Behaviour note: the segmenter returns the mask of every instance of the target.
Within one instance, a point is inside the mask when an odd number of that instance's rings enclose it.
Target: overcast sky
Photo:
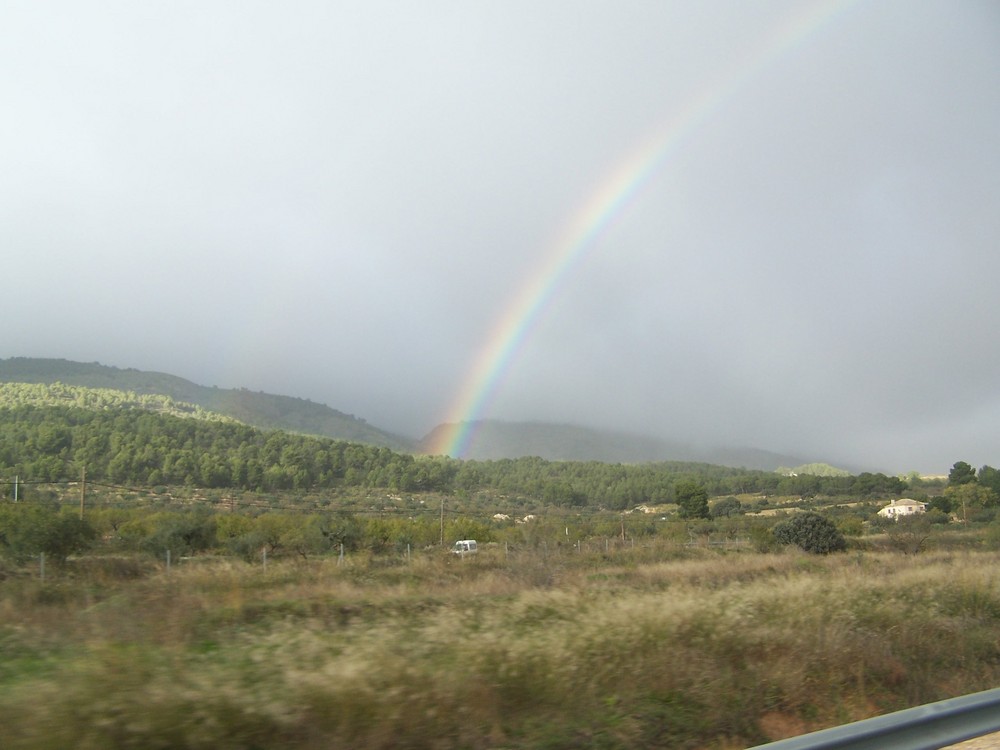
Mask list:
[[[405,435],[422,436],[444,419],[499,321],[565,229],[635,150],[708,95],[713,103],[624,205],[541,311],[483,417],[568,422],[696,441],[756,447],[895,471],[945,472],[956,460],[1000,466],[1000,6],[992,0],[801,2],[735,0],[360,2],[57,2],[8,0],[0,6],[0,237],[3,249],[0,356],[44,356],[170,372],[206,385],[250,388],[313,399]]]

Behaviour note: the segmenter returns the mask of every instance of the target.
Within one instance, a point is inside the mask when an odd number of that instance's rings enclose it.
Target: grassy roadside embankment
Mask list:
[[[665,561],[631,563],[623,556],[511,554],[495,549],[462,561],[439,553],[414,556],[408,565],[358,558],[339,568],[334,560],[252,566],[224,560],[194,561],[166,571],[141,558],[74,561],[68,570],[47,582],[13,571],[0,583],[0,719],[6,748],[320,748],[597,747],[734,748],[1000,685],[1000,585],[995,574],[1000,554],[992,552],[931,553],[913,556],[866,552],[818,558],[797,554],[720,553],[689,549]]]

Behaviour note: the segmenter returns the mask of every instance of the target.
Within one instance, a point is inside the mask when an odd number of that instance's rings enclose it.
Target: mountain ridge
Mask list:
[[[0,360],[0,382],[45,383],[130,391],[140,395],[164,395],[178,402],[188,403],[261,429],[275,429],[368,444],[408,453],[427,454],[439,443],[441,432],[454,427],[442,423],[420,440],[415,440],[369,424],[365,420],[307,399],[251,391],[245,388],[223,388],[204,386],[168,373],[51,358],[12,357]],[[810,463],[799,457],[751,447],[702,445],[632,433],[567,424],[532,421],[488,420],[475,420],[469,449],[463,459],[492,460],[533,456],[556,461],[591,461],[632,464],[667,461],[690,461],[768,471]]]
[[[252,426],[264,429],[278,429],[387,447],[399,451],[410,452],[414,450],[414,441],[370,425],[364,420],[307,399],[250,391],[244,388],[228,389],[200,385],[172,374],[103,365],[97,362],[84,363],[61,359],[15,357],[0,360],[0,381],[51,384],[58,382],[69,385],[130,391],[140,395],[164,395],[180,402],[193,404]]]

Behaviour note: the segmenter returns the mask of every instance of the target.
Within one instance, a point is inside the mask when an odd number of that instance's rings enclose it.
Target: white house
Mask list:
[[[884,507],[878,511],[878,515],[885,518],[897,519],[902,516],[924,513],[926,504],[915,500],[903,498],[898,500],[892,500],[889,505]]]

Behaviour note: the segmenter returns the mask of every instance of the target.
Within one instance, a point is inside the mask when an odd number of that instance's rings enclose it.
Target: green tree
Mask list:
[[[711,514],[714,518],[734,516],[742,514],[742,505],[738,499],[730,496],[721,499],[714,504],[711,509]]]
[[[246,515],[234,513],[221,514],[216,517],[216,538],[223,545],[232,549],[236,541],[253,533],[254,529],[254,519]]]
[[[962,461],[957,461],[949,472],[948,479],[949,486],[957,486],[976,483],[976,473],[972,466],[966,462]]]
[[[329,551],[330,547],[329,539],[323,534],[322,524],[319,516],[313,515],[300,516],[291,514],[287,519],[279,540],[282,549],[293,554],[305,559],[311,554],[319,554]]]
[[[679,514],[681,518],[688,519],[702,518],[706,519],[710,517],[707,491],[703,486],[692,481],[682,481],[675,486],[675,495],[679,508]]]
[[[978,472],[977,480],[980,485],[990,488],[997,496],[1000,496],[1000,471],[988,465],[984,465]]]
[[[853,479],[851,483],[852,493],[867,497],[875,497],[887,495],[898,495],[907,489],[906,483],[897,477],[890,477],[880,473],[863,472]]]
[[[984,509],[996,507],[998,498],[990,487],[981,486],[975,483],[964,483],[956,485],[951,485],[945,489],[945,496],[949,499],[954,510],[964,522],[968,520],[970,512],[980,511]]]
[[[843,535],[832,521],[825,517],[816,513],[807,512],[776,524],[773,530],[775,539],[780,543],[786,545],[796,545],[807,552],[815,554],[826,554],[847,549],[846,541]]]
[[[52,509],[28,503],[0,505],[0,553],[18,563],[23,563],[42,552],[55,564],[63,564],[69,555],[86,550],[96,536],[94,528],[85,520],[75,515],[61,514]]]
[[[953,504],[951,499],[945,496],[934,496],[927,502],[926,511],[929,512],[933,510],[936,510],[946,515],[951,513],[953,509]]]
[[[320,532],[327,541],[330,549],[338,550],[342,544],[345,550],[352,551],[360,547],[364,534],[364,529],[361,523],[355,516],[344,513],[337,513],[332,515],[328,515],[321,517],[319,526]]]
[[[215,518],[212,514],[201,512],[169,513],[156,513],[148,519],[148,534],[138,542],[140,548],[154,555],[163,555],[168,551],[177,556],[190,554],[211,549],[217,541]]]

